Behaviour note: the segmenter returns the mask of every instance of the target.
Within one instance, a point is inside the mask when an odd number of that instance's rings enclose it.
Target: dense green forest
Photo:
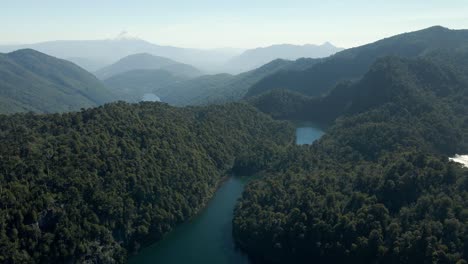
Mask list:
[[[360,81],[339,84],[326,98],[312,98],[288,91],[277,90],[251,100],[261,109],[283,118],[318,118],[331,125],[322,139],[310,146],[291,147],[272,169],[263,173],[263,178],[249,185],[237,207],[233,221],[235,239],[241,247],[260,262],[309,263],[465,263],[468,258],[468,182],[468,170],[455,163],[448,162],[447,155],[468,152],[468,84],[466,77],[466,54],[441,51],[430,57],[417,59],[385,58],[378,60]],[[279,104],[276,109],[268,98]]]
[[[468,169],[448,160],[449,155],[468,153],[468,31],[435,27],[424,30],[400,35],[342,52],[325,59],[276,60],[255,70],[237,75],[222,74],[202,76],[189,80],[159,69],[130,71],[116,75],[106,81],[118,98],[134,102],[144,93],[154,93],[165,102],[179,106],[223,102],[223,105],[173,107],[163,103],[114,103],[70,113],[44,114],[25,113],[0,116],[0,262],[5,263],[123,263],[132,254],[148,243],[159,240],[177,225],[191,218],[203,207],[226,176],[231,174],[258,175],[247,187],[235,210],[232,233],[238,245],[258,263],[468,263]],[[30,50],[25,50],[7,54],[0,54],[0,73],[5,73],[0,96],[0,113],[21,111],[60,112],[99,105],[116,96],[109,94],[97,79],[70,63]],[[294,129],[290,122],[273,119],[314,121],[327,127],[326,135],[312,145],[298,146],[293,145]],[[148,65],[172,63],[164,60],[156,62],[151,58]],[[244,102],[226,103],[244,98]]]
[[[76,111],[86,107],[94,107],[115,100],[115,97],[106,89],[104,85],[91,74],[82,69],[70,62],[52,57],[34,50],[26,49],[4,54],[0,54],[0,113],[11,113],[32,111],[46,113],[55,112]]]
[[[0,243],[0,263],[53,263],[62,262],[121,263],[125,261],[129,253],[137,251],[144,242],[158,240],[176,225],[190,218],[210,199],[220,181],[231,171],[245,170],[246,154],[257,157],[258,169],[268,168],[268,162],[261,162],[260,157],[271,158],[270,154],[293,142],[293,128],[286,123],[276,121],[245,104],[230,104],[221,106],[176,108],[160,103],[143,103],[132,105],[125,103],[115,103],[74,113],[43,115],[30,114],[0,115]]]

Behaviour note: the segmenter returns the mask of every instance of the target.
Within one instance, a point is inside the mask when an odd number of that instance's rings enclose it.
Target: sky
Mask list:
[[[131,35],[161,45],[196,48],[251,48],[285,43],[296,44],[320,44],[328,41],[337,46],[347,48],[357,46],[400,33],[412,31],[436,25],[440,25],[454,29],[468,29],[468,0],[349,0],[345,1],[287,0],[191,0],[164,0],[133,0],[129,1],[115,0],[0,0],[1,11],[0,22],[0,44],[23,44],[54,40],[74,40],[107,39],[114,38],[124,30]]]

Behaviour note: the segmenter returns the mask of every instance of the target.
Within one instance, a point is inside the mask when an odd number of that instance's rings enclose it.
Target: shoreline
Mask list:
[[[174,231],[176,228],[186,223],[188,223],[201,214],[207,207],[209,203],[214,197],[216,193],[224,183],[228,181],[231,177],[235,177],[234,175],[228,176],[230,175],[225,175],[220,178],[215,185],[213,189],[214,189],[210,197],[209,196],[206,200],[195,213],[186,220],[182,222],[178,223],[171,228],[171,230],[162,235],[162,237],[158,240],[152,240],[150,239],[146,242],[141,242],[141,246],[137,251],[133,252],[128,252],[127,258],[127,262],[128,261],[134,256],[138,254],[143,250],[153,245],[154,244],[158,244]]]

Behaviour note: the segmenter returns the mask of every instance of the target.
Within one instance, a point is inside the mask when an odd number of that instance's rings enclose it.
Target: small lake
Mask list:
[[[194,263],[211,264],[238,264],[249,263],[247,256],[236,248],[232,235],[232,225],[233,211],[238,200],[241,196],[244,188],[250,177],[234,177],[229,178],[217,191],[213,198],[201,212],[191,220],[177,227],[162,240],[141,250],[138,254],[130,258],[129,263],[134,264],[150,264],[154,263],[163,264],[190,264]],[[308,123],[301,123],[297,125],[296,136],[296,144],[300,145],[309,144],[321,137],[324,133],[320,128]]]
[[[305,122],[301,122],[303,123],[297,123],[296,132],[296,144],[299,145],[311,144],[316,140],[320,138],[324,133],[322,129],[315,125],[311,123]]]

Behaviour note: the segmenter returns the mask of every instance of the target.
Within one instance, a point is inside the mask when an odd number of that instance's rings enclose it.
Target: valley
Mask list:
[[[159,242],[149,246],[130,259],[130,263],[134,264],[155,263],[186,263],[190,262],[201,263],[251,263],[246,255],[237,248],[232,237],[232,224],[234,208],[243,191],[246,184],[250,181],[259,179],[254,175],[240,177],[235,175],[230,177],[220,187],[216,192],[211,200],[201,212],[192,219],[178,227]],[[321,137],[324,132],[317,128],[307,123],[302,123],[296,127],[296,138],[295,140],[297,145],[310,144]]]
[[[158,45],[136,38],[122,38],[111,40],[43,42],[39,44],[0,46],[9,53],[0,53],[0,231],[0,263],[385,263],[466,263],[468,256],[468,180],[467,155],[468,141],[468,30],[433,26],[392,36],[366,44],[342,50],[329,43],[314,45],[281,44],[252,49],[195,49]],[[62,57],[69,57],[93,70],[86,70]],[[14,48],[35,47],[39,50]]]

